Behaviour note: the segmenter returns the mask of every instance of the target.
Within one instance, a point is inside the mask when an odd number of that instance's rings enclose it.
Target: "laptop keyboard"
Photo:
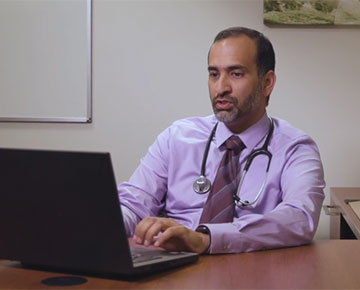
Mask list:
[[[163,254],[162,256],[160,251],[154,250],[144,249],[135,248],[131,249],[131,252],[133,263],[138,263],[147,261],[151,261],[161,259],[163,258]]]

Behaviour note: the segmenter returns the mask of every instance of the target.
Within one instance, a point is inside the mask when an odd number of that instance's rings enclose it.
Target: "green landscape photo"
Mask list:
[[[360,0],[264,0],[264,23],[267,25],[360,25]]]

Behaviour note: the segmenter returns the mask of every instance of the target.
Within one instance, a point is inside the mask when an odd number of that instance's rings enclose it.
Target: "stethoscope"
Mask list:
[[[237,191],[233,195],[234,201],[237,206],[249,206],[253,205],[257,202],[264,190],[267,180],[268,173],[272,157],[272,153],[268,151],[268,146],[270,142],[274,130],[274,126],[272,118],[270,118],[270,123],[269,130],[265,141],[262,147],[251,152],[247,159],[246,163],[244,167],[244,171],[241,177],[238,187]],[[239,195],[243,182],[251,164],[255,158],[260,155],[265,155],[268,159],[265,176],[264,180],[254,200],[253,201],[243,200],[239,197]],[[207,142],[204,153],[202,161],[200,177],[194,182],[193,187],[194,191],[199,194],[204,194],[211,190],[211,184],[210,180],[206,176],[206,163],[209,152],[210,146],[215,134],[218,125],[218,121],[212,130]]]

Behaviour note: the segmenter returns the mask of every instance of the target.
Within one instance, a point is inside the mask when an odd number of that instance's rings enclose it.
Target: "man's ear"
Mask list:
[[[271,93],[275,85],[276,81],[276,75],[274,71],[273,70],[269,70],[263,77],[262,79],[262,83],[263,95],[267,97],[270,96]]]

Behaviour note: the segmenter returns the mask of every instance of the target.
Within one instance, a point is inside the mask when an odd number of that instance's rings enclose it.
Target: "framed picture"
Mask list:
[[[360,26],[360,0],[264,0],[264,24],[271,26],[272,25],[341,25],[356,25]]]

